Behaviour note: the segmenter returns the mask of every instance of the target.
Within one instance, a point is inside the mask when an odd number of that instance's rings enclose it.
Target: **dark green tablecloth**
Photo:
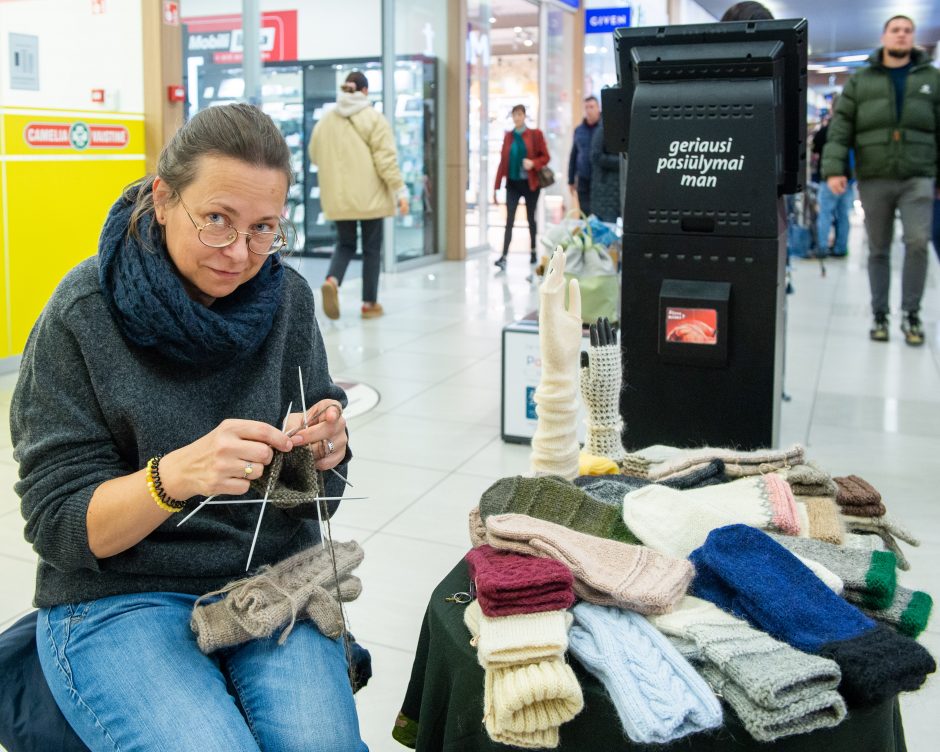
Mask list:
[[[482,725],[484,673],[476,659],[476,651],[469,643],[469,633],[463,622],[464,605],[444,601],[448,595],[468,589],[469,583],[465,562],[461,561],[435,589],[424,618],[410,681],[402,708],[403,716],[417,723],[416,749],[420,752],[443,750],[447,752],[469,752],[512,749],[490,740]],[[725,705],[725,725],[720,731],[691,736],[672,744],[652,746],[632,743],[624,736],[618,717],[601,684],[572,658],[571,663],[582,685],[586,707],[575,719],[561,727],[561,750],[582,750],[594,752],[674,752],[682,749],[702,752],[907,752],[897,699],[893,699],[871,709],[853,712],[837,727],[763,744],[750,737],[729,708]]]

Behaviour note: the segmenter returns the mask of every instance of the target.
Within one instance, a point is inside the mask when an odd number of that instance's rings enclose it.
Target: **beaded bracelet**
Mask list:
[[[147,466],[146,479],[149,493],[159,507],[164,510],[171,513],[177,513],[184,509],[186,502],[181,500],[174,499],[166,494],[162,487],[160,479],[158,466],[162,455],[158,455],[148,460]]]

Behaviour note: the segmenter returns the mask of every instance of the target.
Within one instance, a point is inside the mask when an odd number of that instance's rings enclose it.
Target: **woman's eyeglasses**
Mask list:
[[[247,249],[254,254],[264,256],[271,255],[283,249],[287,244],[287,229],[283,221],[279,219],[279,232],[267,231],[243,232],[238,230],[225,220],[210,222],[201,225],[197,223],[179,195],[177,194],[180,203],[196,229],[198,239],[205,245],[212,248],[222,248],[234,243],[239,235],[245,235],[247,240]]]

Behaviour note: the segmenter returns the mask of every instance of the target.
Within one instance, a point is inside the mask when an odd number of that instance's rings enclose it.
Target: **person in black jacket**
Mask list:
[[[584,118],[581,124],[575,128],[568,169],[568,185],[573,199],[577,198],[580,209],[586,216],[592,212],[591,200],[591,176],[592,172],[591,157],[591,146],[593,134],[599,125],[601,114],[599,103],[596,97],[590,96],[584,100]]]
[[[620,180],[621,158],[619,154],[610,152],[605,148],[603,123],[599,123],[592,136],[591,155],[591,183],[590,188],[591,208],[596,217],[602,221],[614,223],[624,210],[620,200]]]

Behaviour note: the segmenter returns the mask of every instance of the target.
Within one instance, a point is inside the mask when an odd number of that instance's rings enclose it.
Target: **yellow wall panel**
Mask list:
[[[145,167],[143,157],[138,160],[105,160],[85,159],[62,161],[8,161],[5,166],[7,175],[6,196],[9,246],[6,250],[10,272],[11,351],[3,356],[21,353],[31,328],[51,294],[64,275],[81,260],[96,254],[100,230],[109,209],[125,186],[143,175]]]

